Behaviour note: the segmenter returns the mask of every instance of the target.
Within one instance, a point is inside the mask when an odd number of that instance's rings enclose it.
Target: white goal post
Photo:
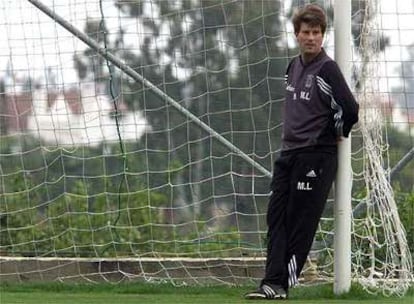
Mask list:
[[[352,180],[351,157],[351,134],[348,138],[343,138],[338,144],[338,169],[335,184],[335,225],[334,230],[335,234],[334,241],[334,253],[335,257],[334,272],[335,276],[334,285],[334,290],[335,294],[339,294],[349,292],[351,285],[351,219],[352,209],[351,205],[352,197]],[[351,82],[351,71],[350,67],[351,57],[351,0],[344,1],[335,1],[334,6],[335,52],[335,59],[340,67],[349,85]]]

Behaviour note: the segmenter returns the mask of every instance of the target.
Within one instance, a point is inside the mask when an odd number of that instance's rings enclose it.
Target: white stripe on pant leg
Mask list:
[[[297,272],[297,268],[296,259],[295,255],[293,255],[288,265],[289,279],[288,278],[289,287],[292,287],[298,284]]]

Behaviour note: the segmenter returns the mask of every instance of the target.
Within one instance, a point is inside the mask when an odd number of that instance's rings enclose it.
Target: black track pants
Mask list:
[[[268,242],[265,276],[262,283],[281,285],[286,289],[291,285],[295,284],[304,265],[308,254],[311,248],[316,230],[334,179],[336,174],[337,164],[337,155],[334,149],[312,148],[281,154],[274,164],[274,171],[271,186],[272,193],[269,202],[267,216],[268,232],[267,236]]]

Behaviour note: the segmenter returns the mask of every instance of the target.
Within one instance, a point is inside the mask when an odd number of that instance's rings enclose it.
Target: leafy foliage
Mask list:
[[[150,191],[144,182],[144,178],[135,176],[131,171],[126,174],[122,173],[122,162],[116,157],[97,157],[95,148],[83,148],[81,159],[75,156],[79,151],[66,151],[59,149],[44,155],[38,151],[33,152],[24,170],[20,170],[22,158],[11,154],[2,163],[2,170],[10,178],[4,179],[0,213],[0,232],[1,250],[6,254],[30,256],[113,257],[151,255],[157,256],[210,255],[228,255],[230,250],[237,247],[240,237],[236,231],[220,237],[208,232],[208,226],[206,222],[191,223],[171,228],[171,219],[168,190]],[[142,159],[130,157],[130,166],[142,170]],[[29,168],[39,168],[41,162],[47,164],[49,170],[38,172]],[[26,145],[26,150],[32,150]]]

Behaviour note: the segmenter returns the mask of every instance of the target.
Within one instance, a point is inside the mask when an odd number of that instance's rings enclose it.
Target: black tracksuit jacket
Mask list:
[[[337,64],[322,49],[321,53],[312,61],[304,66],[300,56],[294,58],[289,64],[286,75],[286,93],[284,111],[284,123],[282,141],[282,150],[289,150],[311,146],[336,146],[338,137],[342,136],[347,137],[352,127],[358,120],[358,111],[359,107],[352,94]]]

